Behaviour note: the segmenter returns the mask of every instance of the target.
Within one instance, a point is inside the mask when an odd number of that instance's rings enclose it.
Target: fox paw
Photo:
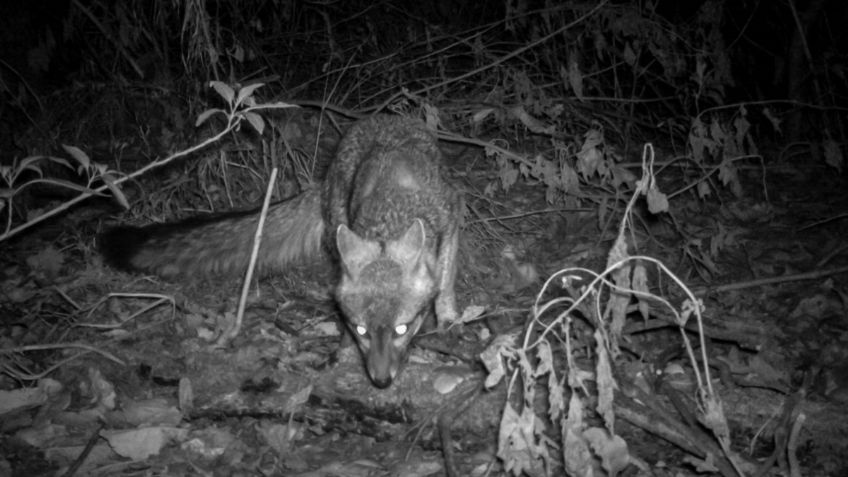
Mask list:
[[[455,322],[458,321],[460,316],[457,310],[455,300],[452,296],[449,298],[438,298],[436,304],[436,314],[439,328],[442,328]]]

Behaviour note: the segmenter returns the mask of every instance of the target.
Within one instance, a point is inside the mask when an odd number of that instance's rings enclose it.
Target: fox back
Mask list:
[[[421,121],[393,116],[378,116],[355,124],[340,143],[337,155],[327,172],[324,193],[326,231],[335,235],[332,248],[340,264],[340,275],[335,294],[338,304],[364,356],[369,375],[376,386],[387,387],[402,368],[409,344],[427,317],[435,313],[440,324],[454,320],[457,315],[454,292],[455,263],[463,206],[461,196],[444,176],[442,157],[434,136]]]

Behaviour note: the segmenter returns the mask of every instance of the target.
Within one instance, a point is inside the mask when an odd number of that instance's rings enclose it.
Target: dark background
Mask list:
[[[266,83],[264,98],[318,100],[357,111],[375,107],[405,88],[449,113],[465,104],[526,105],[569,130],[592,115],[608,115],[624,126],[625,139],[640,141],[669,133],[669,129],[651,129],[674,120],[679,127],[671,133],[685,136],[687,122],[707,108],[741,102],[772,101],[771,112],[782,121],[779,132],[767,119],[760,134],[775,134],[778,139],[814,141],[829,136],[841,141],[844,130],[836,108],[844,105],[846,39],[844,26],[848,5],[840,1],[625,1],[597,2],[332,1],[322,2],[280,1],[11,1],[0,4],[0,93],[3,99],[0,114],[4,159],[55,146],[56,132],[111,93],[125,98],[110,107],[112,128],[153,119],[143,117],[146,112],[173,124],[175,112],[145,111],[130,97],[168,96],[168,103],[191,117],[209,101],[208,80],[244,84],[260,81]],[[563,78],[572,66],[582,77],[582,101]],[[71,131],[87,143],[93,131]],[[518,50],[537,41],[536,45],[511,57]],[[563,106],[552,113],[550,102]],[[548,39],[542,38],[574,22]]]

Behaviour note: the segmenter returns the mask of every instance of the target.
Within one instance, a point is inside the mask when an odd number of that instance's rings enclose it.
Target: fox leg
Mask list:
[[[438,262],[438,268],[440,272],[439,283],[439,293],[435,303],[437,323],[439,328],[443,328],[459,319],[455,295],[455,281],[457,264],[456,260],[459,243],[459,225],[455,223],[443,238],[439,251]]]

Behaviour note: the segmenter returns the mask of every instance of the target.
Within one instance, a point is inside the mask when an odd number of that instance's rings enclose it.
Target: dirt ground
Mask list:
[[[329,290],[334,277],[325,264],[302,267],[282,275],[263,277],[251,286],[242,330],[230,344],[215,346],[221,331],[235,317],[241,283],[238,277],[173,281],[117,271],[104,266],[94,243],[107,215],[102,203],[91,203],[4,246],[2,257],[2,326],[0,338],[4,371],[0,475],[53,475],[58,470],[84,475],[280,475],[307,476],[446,475],[446,466],[459,475],[506,475],[499,438],[504,439],[508,378],[488,388],[480,354],[498,338],[529,329],[533,305],[545,279],[568,266],[602,271],[617,235],[623,205],[604,222],[593,208],[551,207],[538,187],[521,184],[493,195],[480,192],[492,181],[479,148],[470,147],[450,158],[450,166],[467,197],[468,212],[461,245],[459,299],[461,307],[482,307],[483,317],[445,332],[423,332],[402,374],[388,390],[377,390],[368,380],[356,348],[347,344]],[[742,191],[702,200],[686,194],[671,198],[671,212],[654,215],[638,204],[629,234],[630,254],[656,257],[704,301],[704,335],[711,379],[729,425],[729,452],[747,475],[799,466],[804,475],[844,475],[848,470],[848,384],[847,193],[845,177],[785,161],[766,169],[754,166],[741,170]],[[627,441],[627,460],[619,475],[690,475],[694,468],[728,465],[706,427],[699,420],[697,392],[679,330],[657,306],[648,317],[631,308],[612,367],[618,387],[614,401],[615,432]],[[576,327],[570,343],[593,394],[591,326]],[[649,267],[649,290],[672,301],[682,299],[679,290]],[[674,171],[660,177],[660,189],[673,190],[686,178]],[[564,373],[563,342],[554,342],[555,365]],[[534,399],[553,402],[549,387],[542,386]],[[562,458],[552,458],[552,475],[561,475]],[[568,291],[556,286],[544,296],[562,296]],[[697,343],[697,326],[690,320],[688,332]],[[27,381],[35,385],[18,389],[13,383]],[[511,392],[509,403],[522,401]]]

